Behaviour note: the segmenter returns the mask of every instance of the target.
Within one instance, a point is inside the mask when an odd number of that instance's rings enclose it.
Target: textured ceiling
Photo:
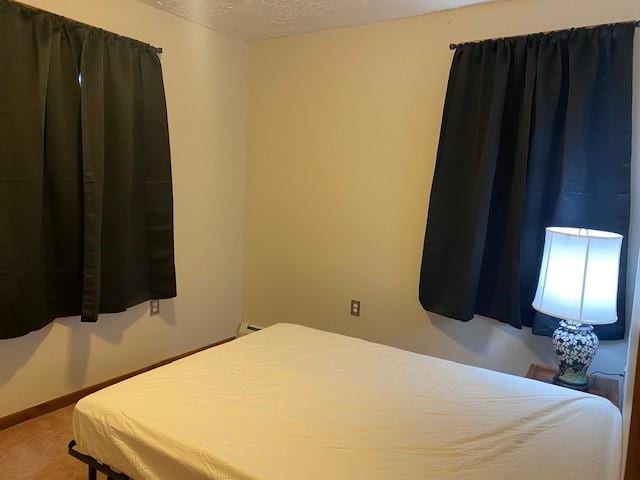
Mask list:
[[[145,3],[221,32],[246,40],[253,40],[306,33],[333,28],[370,23],[413,16],[475,4],[488,2],[493,0],[138,0]]]

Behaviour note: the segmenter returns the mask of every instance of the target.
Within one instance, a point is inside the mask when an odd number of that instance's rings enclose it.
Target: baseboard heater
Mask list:
[[[262,330],[264,327],[246,322],[242,322],[239,327],[238,330],[237,336],[240,337]]]

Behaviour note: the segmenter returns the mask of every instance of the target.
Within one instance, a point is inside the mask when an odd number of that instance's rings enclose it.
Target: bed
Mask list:
[[[73,422],[75,440],[74,453],[108,467],[114,478],[220,480],[383,480],[418,479],[443,480],[620,480],[622,432],[620,411],[606,399],[526,379],[469,366],[296,325],[280,324],[194,355],[104,389],[81,400],[75,407]]]

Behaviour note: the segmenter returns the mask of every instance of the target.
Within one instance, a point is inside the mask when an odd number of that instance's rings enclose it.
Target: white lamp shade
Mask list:
[[[620,254],[623,236],[615,233],[586,229],[555,227],[547,227],[544,250],[539,280],[533,306],[537,311],[559,318],[592,325],[615,323],[617,319],[617,297]]]

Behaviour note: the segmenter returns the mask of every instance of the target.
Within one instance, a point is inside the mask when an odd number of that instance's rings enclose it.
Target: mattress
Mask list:
[[[73,425],[78,450],[136,479],[288,480],[428,479],[433,480],[619,480],[621,460],[621,414],[608,400],[535,381],[464,365],[340,335],[289,324],[280,324],[194,355],[104,389],[81,400],[74,410]]]

